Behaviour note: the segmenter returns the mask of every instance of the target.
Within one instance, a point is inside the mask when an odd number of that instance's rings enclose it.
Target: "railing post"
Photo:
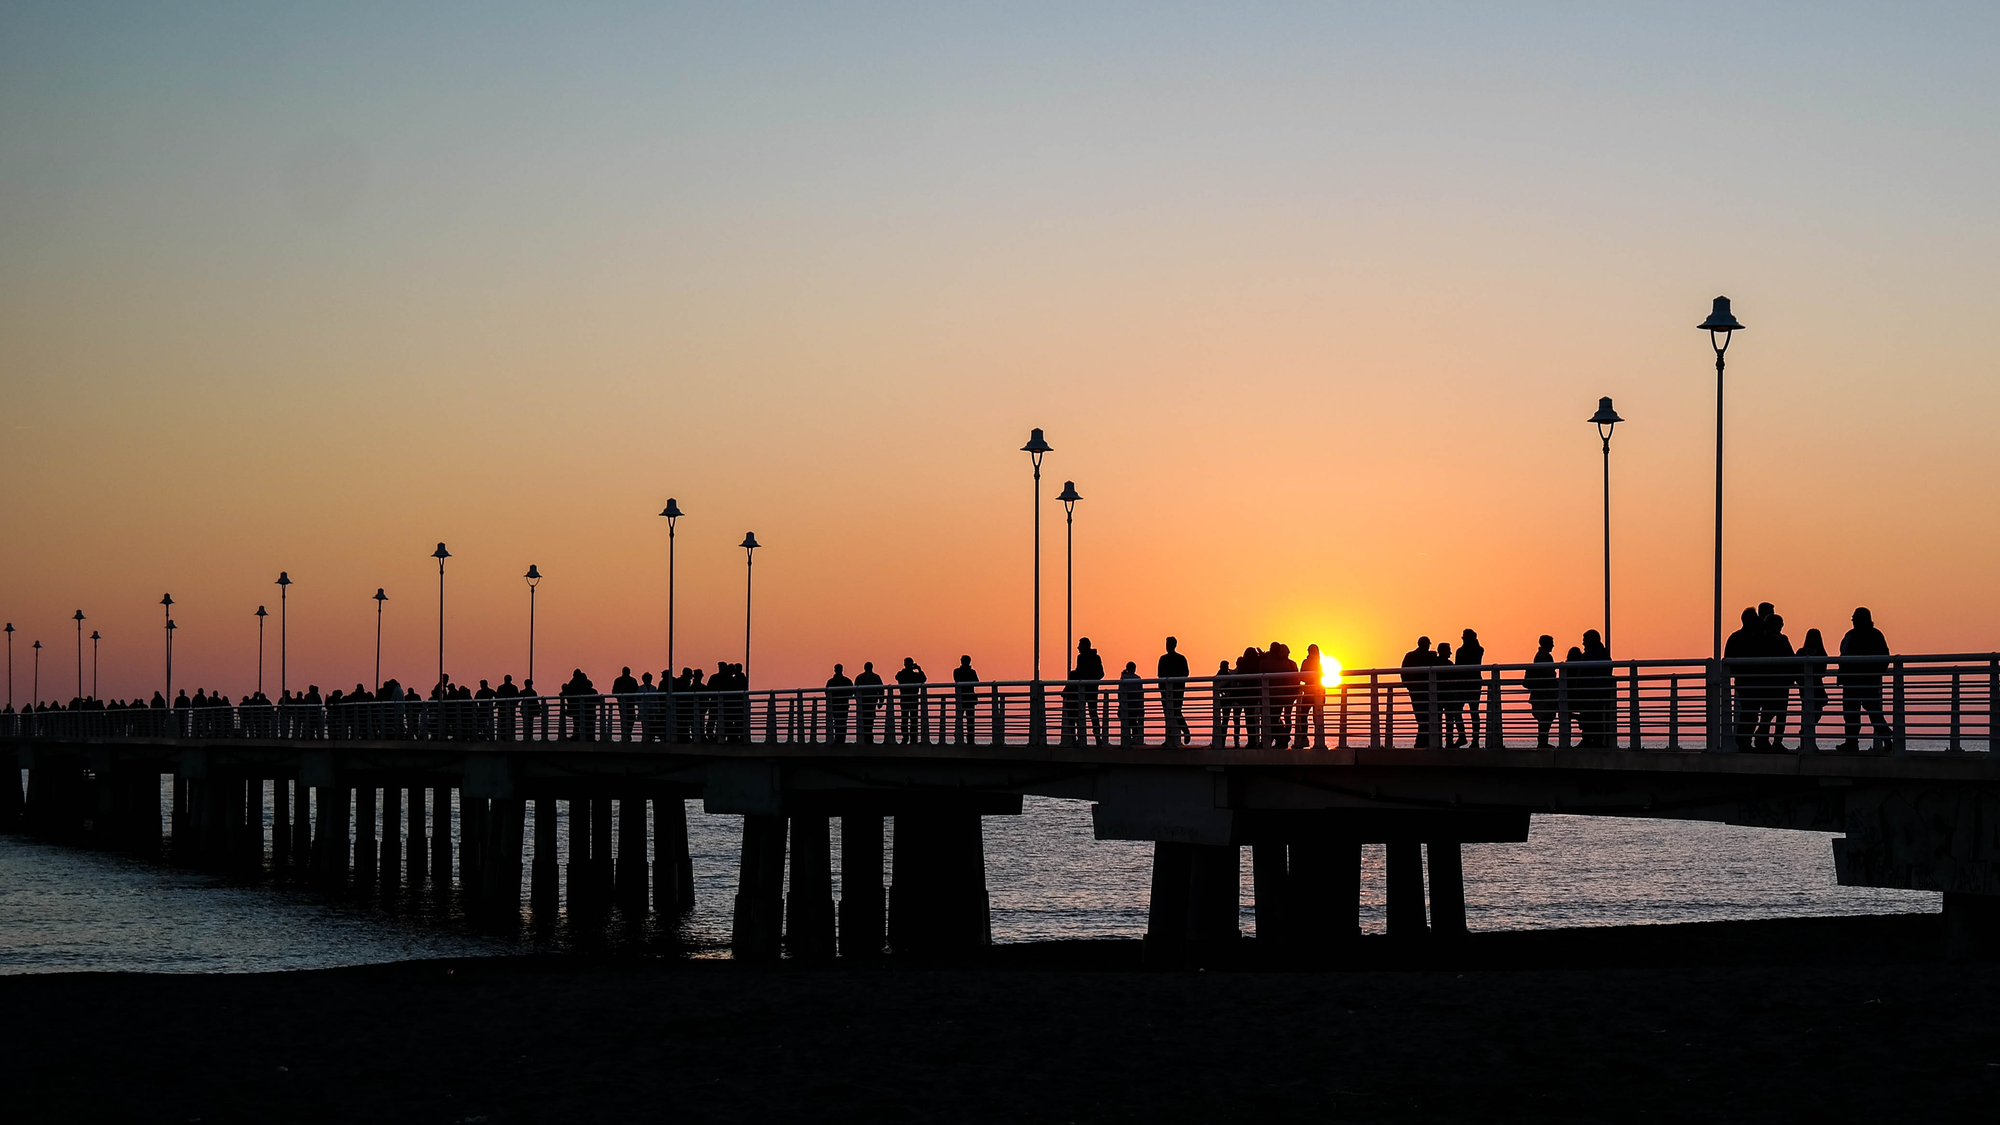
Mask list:
[[[1987,749],[1989,753],[1995,753],[1994,726],[1995,706],[1996,700],[2000,700],[2000,655],[1989,659],[1988,706],[1987,710],[1988,728]]]
[[[1441,702],[1439,696],[1439,677],[1436,667],[1432,666],[1426,673],[1428,685],[1428,697],[1426,703],[1426,710],[1429,726],[1429,744],[1427,748],[1435,750],[1443,748],[1444,740],[1441,724]]]
[[[1487,749],[1500,750],[1505,748],[1503,721],[1503,682],[1501,669],[1495,667],[1492,672],[1487,709]]]
[[[1339,710],[1338,749],[1349,749],[1349,709],[1348,686],[1344,677],[1339,685]]]
[[[1570,703],[1570,676],[1565,670],[1558,673],[1557,681],[1559,722],[1559,734],[1558,749],[1571,749],[1572,713]]]
[[[1046,713],[1046,699],[1042,680],[1034,680],[1030,686],[1029,729],[1028,743],[1033,746],[1041,746],[1046,745],[1045,717]]]
[[[1630,742],[1629,748],[1633,750],[1643,750],[1642,733],[1641,702],[1640,697],[1641,687],[1638,662],[1634,661],[1630,663],[1628,683]]]
[[[1900,756],[1907,752],[1905,676],[1903,661],[1897,658],[1892,664],[1893,688],[1893,712],[1892,753]]]
[[[1801,713],[1800,754],[1804,755],[1817,753],[1817,728],[1821,715],[1818,703],[1818,694],[1822,689],[1823,669],[1810,660],[1801,665],[1808,671],[1801,685],[1800,709]]]
[[[1681,749],[1679,734],[1679,685],[1681,677],[1678,673],[1669,674],[1669,686],[1668,733],[1667,750],[1676,751]]]
[[[1270,748],[1275,739],[1276,716],[1273,709],[1270,676],[1260,674],[1259,695],[1259,720],[1255,726],[1256,733],[1252,740],[1253,745],[1264,748]]]
[[[1370,672],[1370,749],[1379,749],[1384,747],[1384,730],[1380,694],[1379,673]],[[1390,716],[1387,734],[1389,741],[1386,745],[1393,748],[1393,711]]]
[[[1733,714],[1727,673],[1723,662],[1712,658],[1705,662],[1705,687],[1707,722],[1706,751],[1718,753],[1734,752]]]
[[[1948,752],[1962,752],[1961,735],[1961,673],[1959,669],[1953,668],[1951,685]]]
[[[1212,677],[1207,681],[1211,700],[1211,718],[1212,740],[1209,748],[1216,750],[1224,749],[1227,735],[1227,717],[1223,699],[1223,686],[1218,679]]]
[[[999,684],[995,682],[990,686],[991,742],[996,747],[1003,745],[1005,740],[1004,709],[1003,699]]]

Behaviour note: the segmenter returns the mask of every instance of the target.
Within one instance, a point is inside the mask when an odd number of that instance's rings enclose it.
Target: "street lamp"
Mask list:
[[[1724,358],[1734,332],[1746,328],[1732,315],[1730,299],[1719,295],[1713,301],[1711,314],[1698,328],[1709,332],[1714,353],[1717,379],[1716,416],[1716,454],[1713,583],[1713,658],[1718,660],[1722,656],[1723,501]]]
[[[535,629],[535,598],[536,588],[542,576],[534,564],[530,565],[524,577],[530,591],[530,625],[528,643],[527,673],[526,678],[529,683],[533,681]]]
[[[380,671],[382,636],[382,623],[383,603],[387,600],[387,596],[383,588],[379,588],[372,597],[377,603],[378,613],[375,652],[375,691],[379,695],[382,682]]]
[[[90,698],[95,699],[99,686],[99,651],[100,633],[94,630],[90,637],[93,643],[93,658],[92,665],[91,694]]]
[[[86,618],[82,611],[79,609],[74,612],[73,620],[75,621],[76,639],[77,699],[84,699],[82,687],[81,646],[82,637],[81,624]]]
[[[1042,461],[1045,454],[1053,450],[1046,441],[1042,429],[1034,428],[1027,443],[1021,449],[1030,454],[1033,468],[1034,490],[1033,525],[1034,529],[1032,681],[1030,695],[1030,742],[1039,745],[1044,739],[1044,703],[1040,672],[1041,619],[1040,614],[1040,482]]]
[[[1073,605],[1073,519],[1075,503],[1083,498],[1075,490],[1073,481],[1066,481],[1064,488],[1058,499],[1064,504],[1066,515],[1066,643],[1065,652],[1073,654],[1074,646]],[[1065,659],[1073,659],[1073,655]]]
[[[669,603],[667,675],[670,683],[675,673],[675,540],[676,521],[684,514],[675,499],[670,497],[660,516],[668,519],[669,535]]]
[[[438,679],[441,684],[444,680],[444,586],[445,560],[451,556],[443,542],[439,542],[431,556],[437,560],[439,573],[439,613],[438,636]]]
[[[11,710],[14,705],[13,685],[12,640],[15,629],[11,622],[6,622],[4,629],[7,645],[8,685],[7,707]]]
[[[166,679],[165,698],[170,706],[173,697],[172,678],[172,635],[174,627],[171,617],[171,607],[174,603],[170,593],[164,594],[160,604],[164,607],[165,621],[165,667]]]
[[[744,689],[748,690],[751,662],[751,606],[752,584],[752,563],[754,550],[761,546],[756,540],[753,532],[747,532],[744,541],[739,545],[746,550],[746,606],[744,679]]]
[[[265,605],[259,605],[254,615],[257,619],[258,629],[258,669],[256,690],[258,695],[263,695],[263,679],[265,663],[264,650],[264,632],[265,620],[268,615]]]
[[[1603,637],[1607,655],[1611,649],[1611,585],[1609,484],[1608,465],[1609,441],[1616,424],[1624,420],[1615,411],[1611,397],[1602,397],[1597,411],[1588,421],[1595,425],[1602,443],[1603,465],[1603,533],[1604,599]]]
[[[281,697],[287,692],[288,684],[288,587],[292,583],[287,572],[282,571],[275,584],[279,585],[281,590]]]
[[[33,670],[32,687],[35,704],[39,706],[39,653],[43,644],[37,639],[33,644]]]

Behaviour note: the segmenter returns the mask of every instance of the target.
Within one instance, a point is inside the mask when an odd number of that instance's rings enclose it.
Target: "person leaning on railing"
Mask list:
[[[1890,651],[1886,638],[1873,623],[1871,611],[1864,606],[1852,611],[1852,627],[1841,640],[1838,682],[1841,686],[1846,739],[1836,748],[1843,751],[1858,751],[1862,711],[1869,713],[1874,737],[1874,750],[1885,751],[1892,749],[1895,731],[1884,718],[1882,703],[1882,678]]]
[[[1176,637],[1170,636],[1165,639],[1166,652],[1159,657],[1156,668],[1160,686],[1166,746],[1178,746],[1192,744],[1192,732],[1184,717],[1185,680],[1189,677],[1189,666],[1185,655],[1178,652]]]

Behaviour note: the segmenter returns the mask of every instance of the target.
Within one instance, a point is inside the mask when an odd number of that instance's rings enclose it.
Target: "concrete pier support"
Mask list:
[[[877,815],[850,815],[841,817],[841,896],[838,909],[839,956],[851,959],[877,958],[883,953],[886,939],[886,899],[883,878],[884,840],[884,817]]]
[[[377,849],[377,792],[372,786],[354,789],[355,811],[355,827],[353,845],[354,880],[357,888],[374,886],[377,871],[376,863]]]
[[[187,778],[176,774],[172,780],[172,799],[170,819],[170,856],[174,862],[183,865],[191,863],[194,851],[193,830],[189,813],[190,807],[189,783]]]
[[[1292,923],[1294,908],[1291,893],[1288,848],[1282,841],[1258,843],[1252,846],[1253,901],[1258,955],[1266,961],[1282,959],[1296,943]]]
[[[683,797],[657,797],[654,802],[654,858],[653,863],[654,909],[662,915],[689,911],[694,905],[691,857],[688,846],[686,812]]]
[[[274,874],[285,872],[292,862],[291,783],[283,778],[272,781],[271,786],[272,804],[271,831],[271,865]]]
[[[315,867],[319,882],[335,887],[345,885],[348,875],[350,851],[350,790],[344,785],[317,787],[316,831],[314,843]]]
[[[454,863],[452,835],[451,786],[439,785],[431,790],[431,831],[429,851],[431,881],[438,894],[448,894],[452,888],[452,876]]]
[[[1433,936],[1446,941],[1466,937],[1467,927],[1461,846],[1457,840],[1431,840],[1426,846],[1429,864],[1431,927]]]
[[[786,906],[785,946],[793,957],[805,960],[831,960],[836,954],[836,922],[832,890],[832,873],[829,818],[824,816],[792,817],[791,870]]]
[[[981,822],[977,812],[927,812],[896,815],[889,908],[889,944],[896,953],[924,956],[960,953],[991,944],[990,916],[984,870]]]
[[[1332,963],[1359,938],[1359,911],[1361,846],[1358,842],[1330,835],[1320,835],[1292,842],[1290,850],[1289,888],[1291,892],[1289,939],[1290,953],[1305,962],[1323,964]]]
[[[489,798],[468,796],[461,789],[459,797],[459,862],[458,887],[460,895],[468,901],[476,903],[485,889],[484,874],[488,836]]]
[[[1425,936],[1427,929],[1425,911],[1421,844],[1414,840],[1392,840],[1386,844],[1386,863],[1385,930],[1390,939],[1413,940]]]
[[[536,798],[534,809],[534,844],[530,876],[530,907],[536,922],[546,924],[554,921],[560,910],[560,871],[558,863],[559,832],[558,803],[553,797]]]
[[[406,858],[406,878],[408,887],[413,893],[423,885],[428,867],[428,854],[426,820],[426,793],[424,788],[414,787],[409,790]]]
[[[14,832],[21,830],[24,805],[22,777],[15,752],[10,749],[0,753],[0,832]]]
[[[481,816],[483,841],[479,851],[479,908],[482,916],[496,923],[517,923],[519,918],[522,869],[522,851],[527,804],[520,798],[494,798],[489,800],[473,799],[485,807]]]
[[[390,786],[382,790],[380,837],[378,853],[379,888],[383,894],[393,894],[398,888],[402,873],[401,839],[402,835],[401,813],[403,792],[400,787]]]
[[[300,871],[309,871],[312,843],[311,789],[303,779],[291,782],[293,797],[292,836],[290,848],[290,862]]]
[[[1233,845],[1198,845],[1163,841],[1156,844],[1144,961],[1148,967],[1169,968],[1218,965],[1232,958],[1240,932],[1240,848]]]
[[[265,823],[264,812],[265,780],[260,777],[250,777],[244,786],[242,832],[238,855],[240,864],[249,871],[257,872],[262,870],[266,857]]]
[[[771,961],[780,958],[783,908],[783,884],[787,822],[783,816],[746,815],[743,819],[742,849],[739,867],[739,887],[734,906],[732,949],[735,958],[753,961]]]
[[[594,911],[594,893],[590,884],[593,868],[590,859],[591,832],[591,801],[586,798],[572,798],[567,801],[569,844],[566,878],[566,904],[573,920],[582,914]]]
[[[590,801],[590,820],[591,836],[589,856],[590,863],[589,882],[594,904],[598,909],[609,909],[615,895],[614,834],[614,800],[608,797],[599,797]]]
[[[645,848],[646,828],[646,800],[642,797],[624,797],[617,801],[618,833],[618,849],[615,874],[617,899],[621,908],[635,918],[644,914],[647,908],[649,895],[649,866]]]

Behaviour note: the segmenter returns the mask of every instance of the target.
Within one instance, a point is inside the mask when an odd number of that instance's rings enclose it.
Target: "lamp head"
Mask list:
[[[1724,296],[1717,296],[1713,301],[1711,315],[1697,328],[1713,332],[1727,333],[1746,328],[1732,315],[1730,299]]]
[[[262,618],[268,616],[265,606],[259,605],[254,615]]]
[[[166,629],[172,631],[177,629],[177,624],[169,618],[166,624]]]
[[[1613,400],[1609,397],[1602,397],[1597,411],[1588,421],[1596,425],[1601,439],[1607,442],[1615,425],[1623,420],[1613,408]]]
[[[37,639],[32,646],[34,649],[39,650],[42,646],[41,642]]]
[[[746,532],[745,540],[739,546],[748,550],[754,550],[762,545],[756,541],[754,532]]]
[[[1052,447],[1045,440],[1043,430],[1039,428],[1034,428],[1027,443],[1022,447],[1022,451],[1029,452],[1038,464],[1041,456],[1046,453],[1052,451]]]
[[[282,571],[275,583],[283,587],[287,587],[293,582],[289,578],[287,572]]]
[[[15,628],[11,622],[5,623],[4,632],[11,637],[11,634],[15,632]]]
[[[443,542],[439,542],[431,557],[438,559],[442,563],[447,558],[452,557],[446,546]]]
[[[387,596],[383,588],[379,588],[372,597],[379,603],[387,600]]]
[[[531,564],[528,569],[524,577],[532,587],[543,577],[534,564]]]
[[[79,623],[86,619],[82,611],[79,609],[74,612],[73,620],[79,622]]]
[[[174,602],[170,594],[165,594],[159,604],[170,607]]]
[[[1067,505],[1072,506],[1083,497],[1076,492],[1073,481],[1065,481],[1064,489],[1057,499]]]
[[[670,497],[660,515],[670,520],[670,521],[678,518],[685,513],[678,506],[676,499]]]
[[[94,630],[90,638],[95,642],[101,639],[100,633],[98,631]]]

